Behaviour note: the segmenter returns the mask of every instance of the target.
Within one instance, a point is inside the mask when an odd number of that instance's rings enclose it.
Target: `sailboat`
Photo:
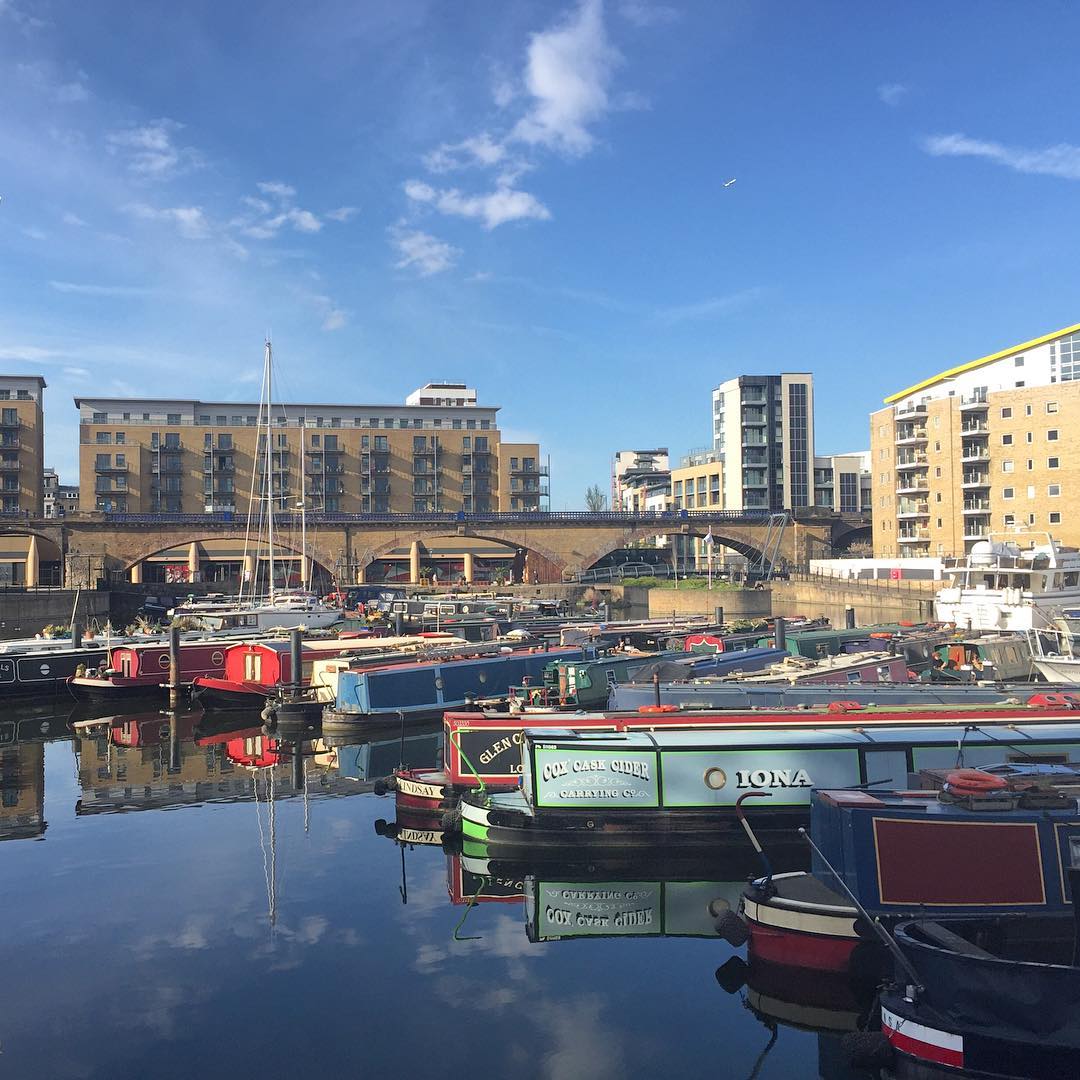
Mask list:
[[[278,590],[275,583],[277,557],[275,553],[272,430],[271,414],[273,367],[271,341],[265,341],[263,376],[258,419],[256,453],[266,454],[260,493],[256,494],[257,470],[253,462],[244,551],[244,566],[255,533],[256,569],[251,578],[251,594],[245,602],[244,593],[245,579],[241,580],[238,598],[234,603],[207,608],[196,602],[173,609],[172,617],[191,616],[208,629],[265,631],[276,629],[316,629],[329,626],[341,618],[341,611],[324,603],[306,588]],[[261,552],[263,506],[265,506],[266,548],[268,555],[268,590],[265,596],[255,596]],[[305,494],[302,489],[301,581],[306,586],[307,581],[306,520]],[[304,446],[300,446],[300,474],[302,485],[304,476]]]

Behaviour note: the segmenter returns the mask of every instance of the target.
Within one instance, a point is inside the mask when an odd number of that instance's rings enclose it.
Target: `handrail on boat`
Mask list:
[[[456,737],[457,733],[450,729],[447,733],[449,739],[457,750],[461,758],[472,772],[476,778],[479,784],[479,791],[482,793],[486,791],[486,785],[481,776],[469,759],[462,748],[459,741]]]

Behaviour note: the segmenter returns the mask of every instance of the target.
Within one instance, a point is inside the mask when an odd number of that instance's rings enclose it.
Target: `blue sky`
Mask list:
[[[606,484],[613,450],[666,443],[675,455],[709,441],[709,389],[735,373],[809,369],[816,375],[818,452],[851,450],[868,444],[868,414],[886,394],[953,364],[1080,320],[1074,250],[1080,170],[1075,50],[1080,11],[1056,3],[841,3],[474,0],[236,4],[0,1],[0,370],[46,375],[49,459],[69,477],[76,466],[75,394],[250,398],[256,391],[263,333],[273,331],[282,391],[289,399],[395,401],[430,378],[466,378],[501,414],[509,436],[539,439],[552,456],[552,508],[579,507],[587,484]]]

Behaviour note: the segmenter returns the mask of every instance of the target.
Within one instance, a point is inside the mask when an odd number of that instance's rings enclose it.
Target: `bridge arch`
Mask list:
[[[631,529],[617,537],[606,537],[582,554],[581,569],[588,569],[605,556],[613,551],[644,539],[650,539],[657,535],[655,526]],[[762,560],[762,550],[744,538],[729,534],[731,530],[725,531],[714,528],[712,534],[717,548],[726,547],[736,552],[752,563]],[[708,523],[695,523],[666,534],[672,543],[676,537],[688,537],[702,540],[710,531]]]
[[[63,581],[63,539],[60,530],[37,529],[32,526],[6,523],[0,527],[0,585],[19,585],[30,587],[41,585],[61,585]]]
[[[448,529],[445,524],[402,531],[376,542],[357,555],[358,575],[365,580],[373,580],[379,564],[392,557],[399,563],[409,562],[408,577],[415,584],[426,570],[437,569],[441,581],[465,580],[470,584],[483,581],[494,581],[493,567],[485,565],[485,561],[500,561],[508,581],[511,575],[514,581],[558,582],[562,579],[563,561],[554,551],[528,537],[527,530],[490,528],[459,530]],[[500,551],[494,552],[482,545],[495,545]]]
[[[248,543],[246,551],[244,533],[201,535],[196,531],[190,536],[178,537],[160,547],[160,537],[153,542],[153,549],[141,552],[137,558],[125,560],[124,568],[132,582],[176,584],[199,583],[215,583],[227,587],[238,587],[241,581],[268,581],[269,553],[265,544]],[[279,543],[275,541],[275,584],[298,584],[303,576],[309,576],[315,589],[330,588],[335,576],[335,562],[326,552],[309,544],[306,552],[310,564],[307,575],[302,575],[301,550],[296,543]]]

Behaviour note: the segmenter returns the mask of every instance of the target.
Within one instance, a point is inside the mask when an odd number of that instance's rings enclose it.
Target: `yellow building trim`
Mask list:
[[[944,380],[987,364],[1047,343],[1057,338],[1080,331],[1080,323],[1073,325],[966,363],[959,365],[909,387],[884,399],[885,404],[890,404]]]

